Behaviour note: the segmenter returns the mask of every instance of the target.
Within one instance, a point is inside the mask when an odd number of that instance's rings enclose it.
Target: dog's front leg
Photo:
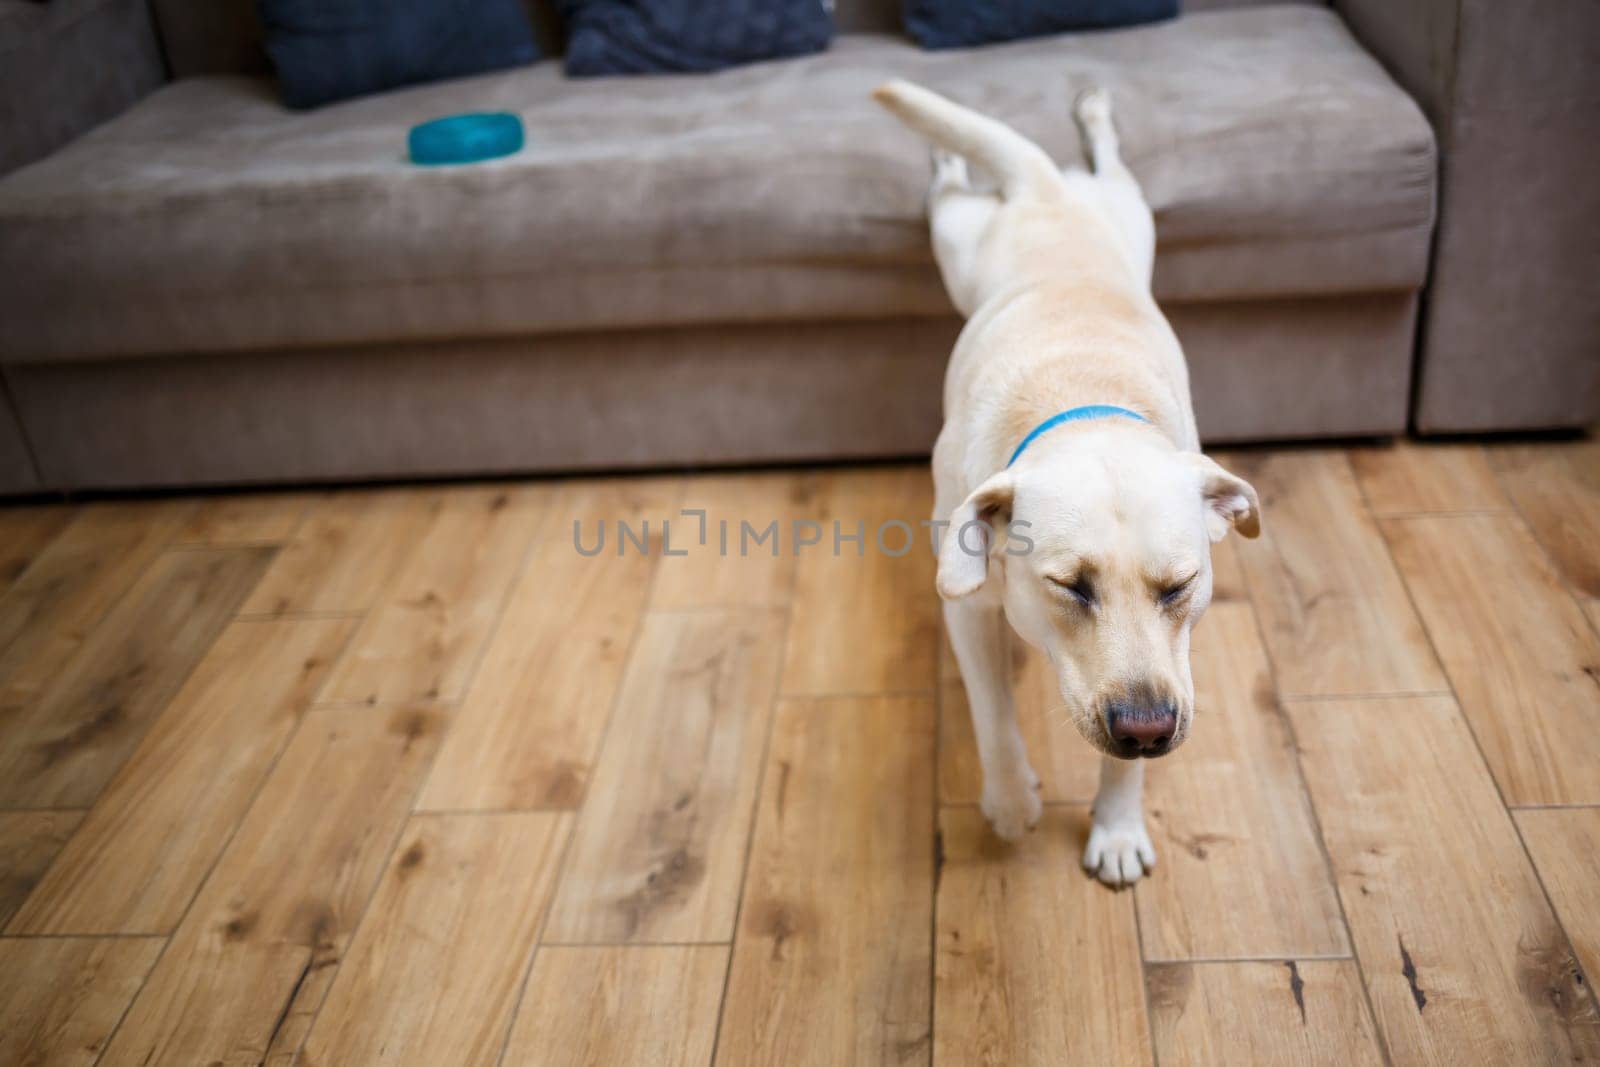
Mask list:
[[[945,603],[944,610],[947,627],[965,685],[984,779],[980,807],[998,835],[1012,841],[1037,824],[1042,812],[1038,779],[1029,763],[1012,700],[1007,624],[998,605],[962,601]]]
[[[1142,808],[1142,789],[1145,761],[1103,756],[1100,786],[1093,804],[1093,823],[1083,859],[1083,866],[1106,884],[1113,886],[1132,885],[1155,864],[1155,852],[1145,827]]]

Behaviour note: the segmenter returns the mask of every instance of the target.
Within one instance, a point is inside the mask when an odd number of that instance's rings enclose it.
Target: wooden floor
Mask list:
[[[716,1064],[1553,1063],[1600,1058],[1600,816],[1600,442],[1238,452],[1223,459],[1261,491],[1267,534],[1218,546],[1218,599],[1194,636],[1199,712],[1190,744],[1152,769],[1148,812],[1161,863],[1132,893],[1106,890],[1078,870],[1097,765],[1084,743],[1050,713],[1049,681],[1034,662],[1020,667],[1021,712],[1049,805],[1041,828],[1015,848],[993,839],[974,805],[980,784],[960,680],[943,645],[928,553],[881,553],[930,510],[926,470],[908,466],[104,502],[0,511],[0,1064]],[[719,556],[720,519],[784,526],[781,555]],[[615,553],[617,520],[650,522],[651,552]],[[823,547],[790,553],[794,520],[821,522]],[[589,548],[601,518],[611,540],[592,558],[573,548],[575,518]],[[867,538],[832,553],[832,521]]]

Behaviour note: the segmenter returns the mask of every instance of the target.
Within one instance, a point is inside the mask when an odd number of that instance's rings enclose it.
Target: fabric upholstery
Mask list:
[[[262,74],[269,69],[254,8],[256,0],[151,0],[174,77],[208,74]],[[902,0],[834,0],[834,22],[838,34],[865,33],[903,35]],[[527,0],[543,54],[557,55],[563,50],[553,0]],[[1182,0],[1182,10],[1193,12],[1289,2],[1324,6],[1327,0]]]
[[[555,63],[348,102],[304,115],[284,112],[265,83],[241,79],[184,79],[52,158],[0,181],[0,273],[16,281],[0,291],[0,349],[10,361],[337,344],[719,322],[946,314],[948,304],[933,268],[923,206],[928,147],[869,101],[867,92],[889,74],[908,75],[1013,123],[1065,161],[1081,158],[1069,111],[1078,90],[1102,81],[1116,94],[1124,151],[1159,216],[1158,296],[1181,301],[1414,289],[1424,278],[1432,214],[1433,146],[1424,117],[1328,12],[1308,5],[1217,12],[1136,29],[1020,42],[968,52],[924,53],[906,41],[875,37],[842,38],[830,53],[692,79],[563,81]],[[470,168],[420,169],[403,162],[404,131],[417,120],[469,109],[520,111],[530,140],[522,154]]]
[[[0,0],[0,175],[41,158],[93,126],[113,117],[163,82],[165,77],[156,38],[143,0],[54,0],[46,5],[22,0]]]
[[[6,366],[47,484],[55,487],[110,488],[380,478],[926,455],[939,427],[942,371],[961,323],[950,316],[915,319],[571,334],[503,340]],[[1396,433],[1403,429],[1415,298],[1413,294],[1372,294],[1338,298],[1172,306],[1169,311],[1187,352],[1202,434],[1207,441]]]
[[[1422,337],[1416,427],[1428,433],[1578,426],[1600,420],[1600,305],[1594,280],[1600,257],[1600,146],[1600,7],[1591,0],[1556,0],[1514,17],[1487,0],[1429,0],[1401,5],[1380,0],[1340,0],[1339,7],[1363,41],[1419,99],[1434,122],[1442,149],[1440,224]]]
[[[472,0],[466,3],[440,3],[436,0],[259,0],[266,41],[284,102],[292,108],[311,108],[360,95],[528,64],[539,58],[528,17],[519,0]]]
[[[816,52],[826,48],[833,35],[833,23],[821,0],[639,0],[561,0],[567,34],[565,69],[570,76],[595,76],[716,71],[743,64]]]

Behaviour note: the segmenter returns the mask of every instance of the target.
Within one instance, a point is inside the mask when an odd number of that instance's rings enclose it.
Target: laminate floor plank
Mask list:
[[[1516,515],[1411,518],[1387,520],[1384,529],[1465,715],[1509,804],[1600,803],[1600,639]]]
[[[85,813],[81,811],[0,811],[0,931],[5,928],[83,820]]]
[[[1037,829],[1022,842],[1010,846],[993,835],[977,808],[944,808],[940,816],[943,863],[938,881],[934,1064],[961,1067],[971,1064],[1050,1065],[1064,1063],[1138,1064],[1152,1062],[1132,895],[1108,890],[1084,875],[1077,864],[1090,824],[1087,808],[1049,808]]]
[[[1513,813],[1516,824],[1586,975],[1592,983],[1600,973],[1600,909],[1596,905],[1596,888],[1600,886],[1600,807],[1519,810]]]
[[[577,806],[584,794],[627,659],[630,643],[643,615],[660,550],[659,518],[672,513],[682,496],[678,480],[646,478],[574,483],[550,504],[550,522],[542,529],[461,707],[423,794],[421,810],[498,810]],[[615,537],[619,519],[636,531],[651,521],[651,552],[640,551]],[[580,524],[584,552],[594,548],[597,524],[603,521],[609,534],[601,552],[585,556],[574,543],[573,525]]]
[[[295,727],[300,722],[354,627],[353,619],[238,621],[228,627],[122,768],[7,931],[34,934],[171,934]]]
[[[1238,545],[1282,696],[1347,696],[1445,691],[1447,686],[1377,526],[1367,512],[1344,453],[1336,450],[1298,450],[1272,453],[1251,452],[1225,458],[1224,465],[1253,484],[1261,498],[1263,521],[1262,537]]]
[[[706,512],[704,516],[671,514],[671,555],[662,556],[651,606],[662,609],[741,605],[754,606],[782,606],[789,603],[793,592],[797,559],[784,538],[762,536],[771,524],[777,522],[780,530],[790,530],[795,519],[807,517],[814,508],[819,476],[780,472],[696,475],[686,481],[681,508]]]
[[[1583,597],[1600,597],[1600,477],[1600,440],[1592,438],[1570,442],[1549,442],[1532,445],[1495,445],[1488,448],[1489,458],[1507,492],[1568,583]]]
[[[155,560],[33,704],[7,716],[0,738],[0,807],[83,808],[92,804],[208,649],[265,571],[273,550],[264,548],[210,548],[167,552]]]
[[[74,518],[75,508],[65,505],[38,505],[16,506],[0,506],[0,596],[4,595],[34,561],[61,533]]]
[[[312,496],[304,493],[228,493],[202,498],[175,538],[176,543],[213,545],[244,544],[282,544],[291,539],[312,501]]]
[[[323,709],[309,712],[196,898],[106,1052],[103,1067],[157,1063],[256,1063],[281,1046],[280,1029],[305,1023],[328,988],[326,972],[338,967],[406,822],[408,810],[446,722],[438,712],[419,709]]]
[[[833,471],[820,480],[815,506],[802,537],[819,539],[817,544],[796,546],[786,529],[783,550],[800,552],[782,690],[787,696],[935,690],[940,616],[928,530],[920,525],[931,515],[932,491],[929,474],[919,467]]]
[[[1600,1023],[1589,991],[1456,703],[1445,696],[1357,701],[1291,702],[1289,710],[1380,1030],[1394,1063],[1588,1062],[1600,1055]]]
[[[649,1064],[653,1067],[705,1067],[710,1064],[729,949],[725,946],[599,946],[573,947],[545,945],[538,951],[502,1063],[537,1067],[599,1067],[603,1065]]]
[[[1148,980],[1157,1055],[1162,1067],[1205,1067],[1216,1064],[1324,1064],[1328,1067],[1378,1066],[1385,1063],[1364,997],[1356,963],[1350,960],[1270,961],[1157,964],[1149,969]]]
[[[459,700],[499,614],[537,528],[545,516],[547,495],[536,489],[488,488],[450,489],[408,561],[388,586],[365,620],[327,686],[323,699],[330,702],[403,703]]]
[[[347,490],[320,495],[311,501],[295,533],[274,561],[274,565],[242,609],[245,614],[364,612],[375,604],[407,561],[443,503],[438,490],[415,488],[375,490]]]
[[[1401,441],[1387,446],[1349,449],[1348,454],[1362,492],[1372,514],[1380,516],[1427,512],[1498,511],[1509,510],[1511,504],[1501,490],[1484,449],[1478,444],[1431,443]]]
[[[77,1065],[91,1067],[162,950],[163,940],[156,938],[79,939],[0,939],[0,1063],[16,1065]]]
[[[1331,872],[1326,867],[1310,802],[1304,791],[1289,730],[1278,709],[1268,666],[1249,604],[1215,604],[1194,630],[1192,657],[1198,705],[1190,737],[1176,753],[1149,765],[1146,777],[1146,818],[1158,856],[1155,876],[1136,885],[1136,895],[1147,961],[1348,955],[1350,949]]]
[[[194,505],[181,501],[162,501],[147,503],[99,503],[82,506],[50,544],[40,551],[0,599],[0,707],[32,702],[76,654],[96,626],[154,562],[185,522]]]
[[[934,707],[930,697],[882,697],[784,700],[777,709],[718,1041],[717,1063],[725,1065],[923,1064],[929,1057],[932,899],[935,875],[933,808]]]
[[[312,1029],[300,1061],[306,1067],[342,1067],[350,1064],[491,1067],[499,1060],[534,949],[570,824],[567,813],[464,814],[414,816]]]
[[[740,878],[782,652],[783,618],[765,609],[714,609],[690,612],[649,614],[637,642],[576,831],[572,850],[544,937],[545,942],[726,942],[732,938]]]

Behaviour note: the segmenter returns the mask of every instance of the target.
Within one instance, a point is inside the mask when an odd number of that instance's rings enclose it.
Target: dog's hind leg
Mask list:
[[[1155,234],[1153,216],[1137,180],[1121,159],[1119,141],[1112,115],[1111,97],[1107,89],[1096,87],[1081,93],[1074,106],[1074,114],[1103,206],[1123,238],[1126,249],[1135,268],[1147,283],[1151,276],[1155,251]]]
[[[977,306],[976,261],[979,241],[999,204],[996,195],[974,191],[971,186],[965,158],[936,148],[933,153],[934,176],[929,190],[928,207],[933,248],[947,292],[959,312],[968,317]]]
[[[1007,642],[1012,639],[999,606],[968,601],[947,601],[944,606],[945,621],[965,685],[984,779],[980,807],[999,837],[1013,841],[1037,823],[1042,813],[1037,777],[1030,765],[1015,714],[1011,688],[1011,665]]]

